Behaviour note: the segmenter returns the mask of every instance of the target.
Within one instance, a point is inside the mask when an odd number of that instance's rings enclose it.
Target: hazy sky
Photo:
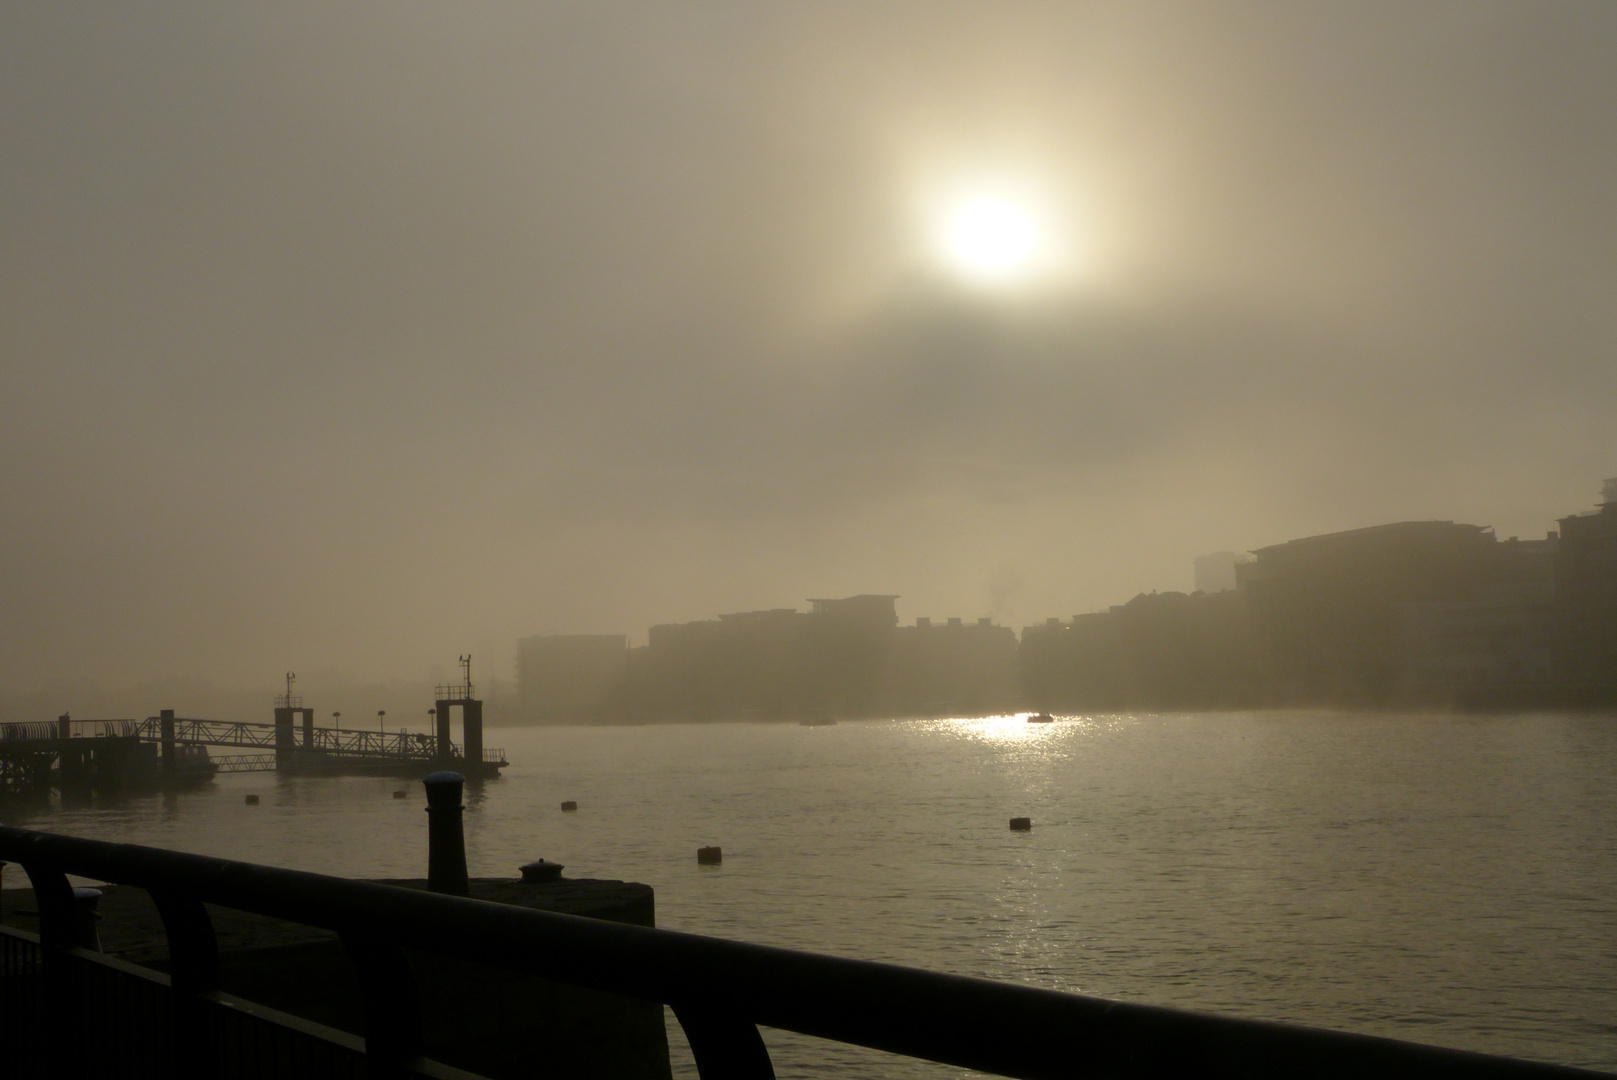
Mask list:
[[[389,3],[372,4],[3,4],[0,24],[0,687],[190,675],[270,691],[288,667],[411,678],[470,649],[507,674],[515,637],[546,631],[612,632],[857,592],[898,592],[904,617],[991,614],[1013,626],[1122,602],[1143,589],[1189,589],[1194,555],[1406,518],[1452,518],[1532,536],[1594,503],[1617,447],[1617,4],[915,4]],[[1022,215],[1031,252],[1017,272],[986,281],[950,255],[957,213],[987,198]]]

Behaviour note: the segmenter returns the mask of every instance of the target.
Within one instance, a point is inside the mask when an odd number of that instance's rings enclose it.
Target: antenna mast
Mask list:
[[[302,704],[302,700],[293,693],[296,676],[294,672],[289,671],[285,674],[286,690],[284,694],[277,697],[276,703],[277,707],[288,708],[299,708]]]

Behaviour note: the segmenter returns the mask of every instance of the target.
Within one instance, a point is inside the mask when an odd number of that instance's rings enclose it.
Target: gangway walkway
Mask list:
[[[117,750],[123,762],[138,744],[156,745],[164,761],[179,760],[191,780],[202,774],[259,772],[417,774],[435,767],[467,768],[461,745],[426,734],[254,723],[161,715],[143,719],[74,720],[64,717],[55,722],[0,723],[0,790],[41,789],[70,783],[68,762],[79,770],[75,778],[96,774],[96,768],[77,768],[100,752],[105,759]],[[486,749],[480,755],[483,775],[492,775],[507,764],[502,749]],[[210,756],[202,747],[233,748],[255,752]]]
[[[306,727],[294,729],[297,749],[371,758],[431,761],[438,757],[436,736],[403,732],[387,733],[348,729]],[[180,744],[278,749],[277,732],[274,724],[177,718],[173,719],[173,740]],[[146,741],[161,742],[162,736],[162,717],[150,717],[136,724],[133,732]],[[448,757],[461,756],[458,744],[450,743]]]

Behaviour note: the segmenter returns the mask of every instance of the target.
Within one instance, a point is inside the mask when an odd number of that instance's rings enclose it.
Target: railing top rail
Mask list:
[[[633,997],[673,1004],[695,1003],[772,1027],[1008,1076],[1031,1078],[1119,1078],[1203,1075],[1261,1078],[1354,1077],[1551,1078],[1602,1074],[1352,1034],[1099,999],[1004,983],[609,922],[235,861],[0,826],[0,859],[151,889],[182,890],[203,901],[329,929],[360,926],[418,948]]]

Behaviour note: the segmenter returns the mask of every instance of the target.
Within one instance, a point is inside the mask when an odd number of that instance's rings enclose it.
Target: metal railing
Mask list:
[[[336,754],[428,760],[436,755],[436,736],[404,732],[385,733],[358,729],[347,730],[327,728],[315,728],[314,733],[314,749]]]
[[[332,755],[419,762],[434,760],[438,755],[436,735],[397,731],[388,733],[363,729],[307,728],[294,725],[292,750],[317,750]],[[251,748],[270,750],[278,747],[276,726],[271,724],[172,717],[173,738],[177,744]],[[150,717],[140,720],[71,720],[72,737],[137,736],[145,741],[161,742],[164,718]],[[0,743],[52,742],[60,735],[56,722],[0,723]],[[483,761],[504,763],[503,751],[484,751]],[[461,755],[461,746],[451,743],[448,748],[450,757]]]
[[[124,737],[139,734],[142,728],[142,722],[131,719],[88,719],[69,721],[69,736],[73,738],[96,737]],[[43,740],[56,740],[62,733],[58,722],[41,721],[37,722],[14,722],[0,723],[0,741]]]
[[[175,743],[187,744],[274,748],[276,744],[276,730],[274,724],[267,724],[180,718],[170,718]],[[159,717],[149,717],[137,724],[134,733],[147,741],[161,741],[164,719]]]
[[[403,732],[385,733],[360,729],[343,729],[294,725],[292,729],[292,750],[311,749],[333,754],[360,756],[368,758],[398,758],[416,761],[432,759],[436,754],[436,736]],[[183,718],[172,718],[175,743],[183,744],[274,749],[278,745],[276,728],[274,724]],[[130,732],[148,741],[161,741],[162,718],[150,717],[134,724]],[[452,744],[450,753],[459,753]],[[305,742],[306,732],[311,741]]]
[[[229,774],[271,772],[278,771],[278,762],[275,754],[242,754],[240,755],[215,755],[210,758],[218,774]]]
[[[52,722],[13,722],[0,725],[0,741],[13,742],[56,739],[58,735],[56,724]]]
[[[87,993],[71,973],[89,964],[103,980],[118,974],[163,989],[164,1051],[149,1026],[142,1052],[171,1054],[175,1075],[219,1075],[220,1009],[252,1016],[269,1030],[314,1040],[336,1056],[363,1054],[365,1075],[465,1075],[423,1058],[419,1002],[402,946],[671,1006],[686,1033],[703,1080],[773,1080],[772,1067],[757,1024],[1011,1077],[1112,1080],[1203,1076],[1252,1078],[1469,1078],[1491,1080],[1594,1076],[1603,1074],[1365,1036],[1079,996],[1017,985],[697,936],[169,851],[0,827],[0,859],[22,863],[33,883],[40,912],[39,963],[27,975],[29,935],[5,929],[5,984],[0,1013],[35,992],[35,1014],[40,1039],[74,1018]],[[204,902],[337,931],[358,973],[367,1025],[363,1042],[216,993],[218,956]],[[83,928],[66,872],[148,889],[159,909],[170,941],[171,979],[75,947]],[[251,1075],[341,1075],[337,1067],[303,1072],[253,1071]],[[95,1014],[95,1023],[114,1024],[116,1018]]]

